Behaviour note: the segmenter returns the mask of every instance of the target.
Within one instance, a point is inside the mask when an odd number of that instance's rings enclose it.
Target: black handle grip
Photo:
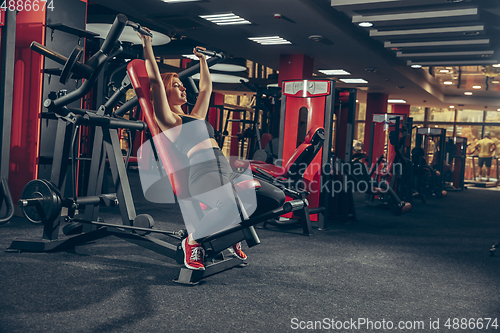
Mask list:
[[[203,50],[198,48],[195,48],[196,52],[204,54],[212,57],[216,57],[221,59],[225,59],[225,55],[222,53],[218,53],[214,51],[207,50]]]
[[[106,37],[100,50],[102,53],[107,55],[111,52],[119,38],[128,21],[127,17],[122,14],[118,14],[115,19],[111,28]]]
[[[146,35],[150,37],[153,37],[152,33],[143,28],[140,24],[130,21],[128,21],[127,24],[127,26],[129,26],[133,28],[133,30],[138,32],[143,35]]]

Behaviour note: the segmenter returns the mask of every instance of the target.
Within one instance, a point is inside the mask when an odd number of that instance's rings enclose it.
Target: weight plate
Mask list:
[[[21,199],[28,200],[28,206],[21,207],[24,214],[29,221],[36,224],[50,222],[56,219],[60,214],[62,205],[61,200],[57,193],[53,190],[53,186],[49,181],[41,179],[37,179],[29,182],[23,189],[21,195]]]
[[[151,229],[154,225],[154,220],[150,215],[146,214],[140,214],[134,219],[133,226],[135,227],[146,228]],[[140,235],[146,235],[150,233],[150,232],[142,230],[134,230],[134,232]]]
[[[64,65],[60,77],[60,83],[65,84],[66,84],[72,73],[73,68],[78,61],[83,51],[83,48],[77,45],[73,50],[70,56]]]

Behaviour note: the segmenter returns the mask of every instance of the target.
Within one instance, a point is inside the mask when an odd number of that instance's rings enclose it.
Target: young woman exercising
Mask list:
[[[181,107],[187,102],[186,90],[176,73],[160,74],[152,48],[152,38],[139,34],[143,45],[145,62],[151,86],[155,116],[158,126],[178,150],[189,159],[189,177],[188,184],[191,197],[195,197],[211,208],[199,222],[199,226],[186,238],[182,242],[182,247],[184,251],[184,263],[189,269],[204,270],[202,246],[196,240],[229,227],[228,221],[235,221],[239,215],[231,182],[234,177],[230,165],[215,141],[213,128],[205,119],[208,112],[210,98],[212,91],[212,83],[205,55],[193,49],[193,53],[199,58],[200,66],[199,95],[190,115],[185,114]],[[285,200],[284,192],[269,184],[262,183],[257,195],[257,208],[254,214],[258,214],[279,207]],[[241,244],[237,243],[229,249],[234,255],[243,260],[247,257],[241,249]]]

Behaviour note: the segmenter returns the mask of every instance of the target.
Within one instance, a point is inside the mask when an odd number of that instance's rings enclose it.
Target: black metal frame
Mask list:
[[[425,137],[432,138],[439,137],[439,141],[438,148],[440,153],[439,154],[437,162],[433,168],[435,170],[439,171],[439,175],[434,172],[432,176],[433,178],[433,185],[432,192],[438,197],[442,197],[445,193],[443,190],[444,186],[444,182],[443,171],[445,154],[446,146],[446,129],[440,128],[417,128],[416,135],[415,143],[415,147],[423,147],[426,156],[428,156],[428,148],[427,143],[424,139]]]
[[[375,191],[366,193],[366,200],[372,202],[377,199],[377,203],[388,206],[395,215],[399,215],[411,209],[411,203],[413,198],[411,174],[411,165],[408,165],[405,154],[400,146],[400,137],[402,133],[401,122],[401,118],[405,119],[404,127],[412,129],[412,118],[399,114],[373,114],[372,117],[370,132],[370,144],[368,158],[368,163],[372,169],[368,179],[366,176],[366,181],[372,181],[375,186]],[[383,122],[388,122],[388,130],[394,129],[388,133],[390,144],[394,146],[395,158],[392,165],[397,159],[403,163],[403,178],[393,174],[392,173],[390,183],[379,181],[373,178],[373,174],[377,171],[384,155],[379,157],[375,165],[371,165],[373,159],[375,128],[375,118],[384,117]],[[398,179],[402,178],[403,186],[398,186]],[[394,139],[391,140],[391,134]]]
[[[455,154],[451,155],[447,153],[446,159],[448,164],[453,164],[452,177],[452,184],[445,189],[455,191],[461,191],[466,189],[465,182],[465,171],[467,155],[467,137],[447,137],[447,144],[452,144],[455,149]],[[454,186],[456,169],[457,165],[460,165],[460,171],[458,175],[458,186]],[[461,148],[458,151],[457,147]]]
[[[14,70],[15,56],[16,18],[16,13],[12,11],[5,11],[5,24],[1,29],[2,34],[0,38],[1,42],[0,49],[1,53],[0,82],[0,106],[1,110],[0,115],[0,145],[1,149],[0,156],[0,212],[5,206],[5,216],[0,217],[0,224],[8,222],[13,217],[14,211],[14,207],[8,183],[10,158],[11,140],[12,109],[13,105]]]

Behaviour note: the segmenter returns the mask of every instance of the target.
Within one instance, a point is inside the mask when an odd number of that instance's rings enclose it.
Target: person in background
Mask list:
[[[478,151],[478,158],[479,176],[480,182],[482,178],[482,174],[483,166],[486,166],[486,181],[488,182],[490,179],[490,172],[491,168],[492,158],[496,150],[496,145],[490,137],[490,133],[486,132],[483,138],[476,143],[474,150],[469,154],[471,155]]]

